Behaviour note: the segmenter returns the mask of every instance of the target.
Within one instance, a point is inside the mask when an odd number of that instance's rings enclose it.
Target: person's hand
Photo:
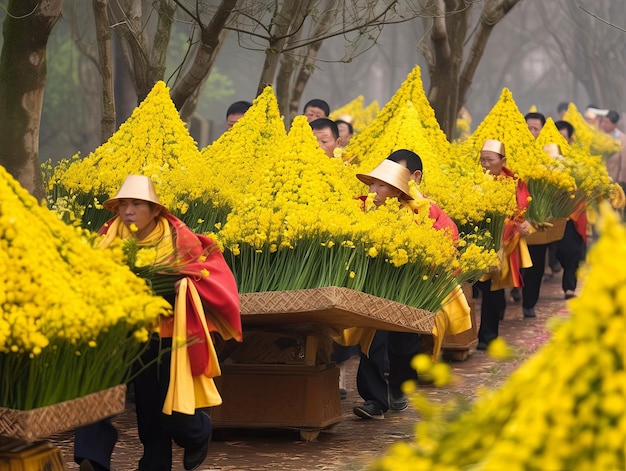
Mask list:
[[[530,233],[530,223],[527,221],[523,221],[517,224],[519,232],[522,236],[528,236]]]

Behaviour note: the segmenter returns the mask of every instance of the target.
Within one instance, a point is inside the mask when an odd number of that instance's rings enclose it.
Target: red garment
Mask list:
[[[530,201],[530,193],[526,184],[509,169],[503,166],[501,175],[505,178],[513,178],[517,180],[516,189],[516,196],[518,211],[506,224],[504,228],[503,239],[502,243],[503,247],[511,246],[509,256],[509,265],[512,278],[515,287],[523,287],[523,280],[520,273],[521,268],[521,256],[518,245],[520,236],[517,224],[525,220],[525,213]]]
[[[201,298],[210,332],[217,332],[225,339],[233,338],[238,341],[242,341],[242,332],[238,291],[235,279],[216,243],[204,235],[193,233],[181,220],[168,213],[166,217],[176,235],[175,239],[177,255],[185,265],[181,271],[195,287]],[[197,376],[203,372],[209,361],[207,351],[206,340],[196,307],[189,294],[186,300],[187,324],[187,339],[197,339],[187,347],[191,361],[192,375]],[[106,234],[111,222],[119,216],[115,216],[99,230],[98,234]],[[208,276],[202,275],[202,270],[208,270]]]

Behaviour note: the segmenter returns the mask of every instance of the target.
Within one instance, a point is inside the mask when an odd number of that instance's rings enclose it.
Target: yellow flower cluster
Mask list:
[[[136,342],[121,348],[129,333],[135,332],[139,337],[147,335],[146,327],[171,308],[162,298],[153,297],[144,281],[136,277],[113,256],[120,257],[119,253],[98,250],[91,245],[92,237],[82,229],[66,225],[45,207],[41,206],[0,166],[0,302],[2,309],[0,320],[0,366],[2,382],[1,405],[20,405],[25,398],[19,396],[21,384],[14,376],[17,366],[29,370],[22,362],[42,357],[48,362],[49,376],[66,377],[64,366],[50,362],[68,348],[73,356],[92,346],[106,341],[106,334],[121,326],[121,337],[111,336],[108,342],[118,347],[117,353],[103,364],[78,365],[74,371],[79,378],[86,370],[95,378],[99,377],[98,369],[123,369],[116,381],[121,382],[129,364],[129,350],[134,356],[138,347]],[[94,382],[92,392],[99,388]]]
[[[571,318],[555,325],[552,339],[537,353],[518,369],[498,391],[483,394],[470,410],[451,422],[446,422],[441,414],[450,409],[450,404],[443,407],[425,403],[422,397],[415,401],[427,418],[417,425],[415,443],[399,443],[391,447],[386,456],[378,460],[371,468],[377,470],[397,470],[401,469],[447,471],[470,469],[483,470],[507,469],[524,470],[626,470],[624,447],[626,440],[626,344],[623,340],[626,336],[626,269],[621,261],[626,257],[626,229],[611,210],[604,208],[600,229],[601,235],[589,254],[589,265],[584,271],[585,282],[580,296],[570,302]]]
[[[342,119],[351,123],[356,134],[360,133],[363,130],[375,119],[379,111],[378,102],[375,100],[365,107],[363,106],[364,102],[364,97],[360,94],[357,98],[331,112],[329,118],[333,120]]]
[[[410,124],[421,126],[425,140],[438,155],[447,155],[449,144],[436,119],[434,111],[430,105],[424,91],[419,66],[416,66],[407,77],[403,83],[390,100],[378,114],[375,120],[364,130],[352,139],[344,151],[343,159],[350,162],[362,162],[364,166],[373,167],[372,162],[384,159],[388,154],[381,156],[376,155],[374,149],[386,149],[390,151],[400,148],[395,143],[395,136],[387,131],[387,126],[394,118],[395,113],[404,108],[409,101],[416,110],[415,120]],[[410,149],[415,151],[414,145]],[[379,140],[386,141],[381,144]],[[369,160],[368,164],[364,163]]]
[[[619,141],[615,140],[612,136],[589,124],[578,110],[574,103],[570,103],[566,112],[562,118],[571,123],[575,130],[574,138],[576,143],[585,148],[593,155],[600,155],[605,158],[607,158],[621,149],[621,145]]]

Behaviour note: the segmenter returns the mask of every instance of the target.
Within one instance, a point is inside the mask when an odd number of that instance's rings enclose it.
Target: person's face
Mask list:
[[[542,125],[541,120],[532,118],[531,118],[526,121],[527,123],[528,128],[533,136],[537,138],[542,128]]]
[[[341,141],[344,146],[348,144],[352,136],[350,133],[348,125],[344,123],[339,123],[338,125],[339,135],[340,139],[341,137]]]
[[[603,117],[600,122],[600,127],[604,132],[609,133],[610,133],[615,130],[616,126],[611,120],[605,117]]]
[[[572,139],[569,137],[567,129],[564,128],[559,130],[560,134],[564,136],[568,143],[571,143]]]
[[[226,128],[227,130],[232,128],[235,123],[242,117],[243,117],[243,114],[235,113],[236,114],[231,114],[227,117],[226,124]]]
[[[313,106],[308,106],[304,112],[305,117],[306,116],[309,123],[317,119],[326,117],[324,111],[320,108]]]
[[[376,193],[376,196],[373,203],[377,206],[383,205],[387,198],[391,198],[395,197],[400,199],[402,192],[389,184],[377,179],[373,179],[372,183],[369,186],[369,193]]]
[[[485,171],[489,171],[491,174],[496,176],[500,174],[506,162],[506,158],[502,157],[498,153],[491,151],[486,151],[482,150],[480,158],[480,163],[484,170]]]
[[[325,128],[321,129],[316,129],[312,131],[316,137],[319,144],[322,149],[328,157],[334,157],[333,152],[335,148],[341,146],[341,138],[335,138],[330,128]]]
[[[139,239],[145,238],[154,228],[155,220],[160,212],[160,207],[151,205],[148,201],[136,199],[122,199],[119,201],[118,212],[123,223],[127,226],[134,224],[137,228],[136,237]]]

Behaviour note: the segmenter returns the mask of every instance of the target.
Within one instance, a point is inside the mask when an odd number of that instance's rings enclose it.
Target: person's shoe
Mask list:
[[[521,296],[518,288],[512,288],[510,293],[511,295],[512,300],[516,303],[520,302],[521,298]]]
[[[576,297],[576,295],[574,291],[568,290],[564,292],[564,299],[568,300],[569,299]]]
[[[534,309],[535,308],[523,308],[523,314],[524,318],[535,318],[536,316]]]
[[[398,412],[403,411],[407,409],[409,404],[408,398],[406,396],[402,395],[401,397],[397,398],[392,398],[390,402],[390,409],[393,411]]]
[[[560,262],[559,263],[558,261],[553,264],[550,264],[550,268],[551,268],[553,274],[559,273],[562,269]]]
[[[198,468],[206,458],[212,433],[210,434],[207,440],[203,442],[200,446],[192,449],[184,449],[183,463],[184,469],[188,471],[193,470]]]
[[[367,401],[362,406],[358,406],[353,408],[353,413],[359,417],[366,419],[374,419],[379,420],[384,419],[384,413],[381,407],[379,407],[375,402]]]
[[[347,393],[346,389],[342,388],[340,388],[339,391],[340,395],[340,399],[343,400],[347,398]]]
[[[477,350],[486,350],[488,346],[488,344],[484,342],[479,342],[477,345]]]

